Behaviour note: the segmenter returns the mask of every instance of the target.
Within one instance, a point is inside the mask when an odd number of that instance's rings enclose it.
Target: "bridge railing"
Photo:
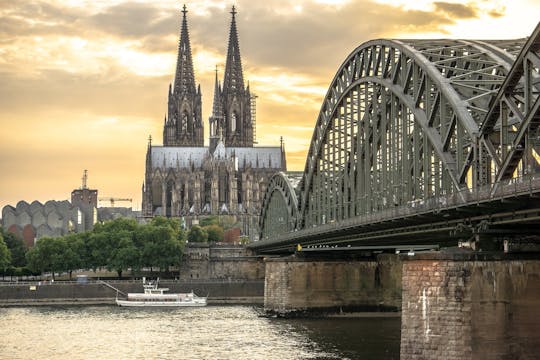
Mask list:
[[[343,220],[338,224],[345,225],[351,223],[358,224],[357,221],[360,217],[365,224],[400,218],[423,213],[435,213],[452,208],[499,199],[501,200],[533,193],[540,192],[540,174],[536,174],[523,177],[519,177],[500,182],[496,191],[492,194],[493,185],[488,185],[474,189],[466,189],[446,195],[424,199],[419,199],[410,201],[403,205],[385,209],[368,214],[358,216]]]
[[[361,215],[353,217],[336,222],[335,221],[320,225],[313,225],[313,227],[300,230],[279,235],[272,239],[266,238],[267,243],[277,243],[293,239],[302,236],[316,235],[325,232],[332,232],[347,229],[345,228],[354,227],[386,221],[401,219],[417,215],[438,213],[447,210],[473,204],[491,201],[499,199],[503,200],[534,193],[540,193],[540,174],[533,174],[523,177],[519,177],[500,182],[496,192],[492,193],[493,185],[489,185],[473,189],[467,189],[438,197],[409,201],[407,204],[385,209],[368,214]],[[253,244],[256,248],[258,244]]]

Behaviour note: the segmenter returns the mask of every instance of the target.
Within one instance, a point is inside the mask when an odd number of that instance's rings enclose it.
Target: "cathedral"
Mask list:
[[[250,92],[249,84],[245,86],[235,17],[236,13],[233,5],[224,76],[222,84],[216,72],[212,111],[209,121],[209,146],[204,145],[204,124],[202,118],[201,92],[200,85],[196,87],[187,21],[187,11],[184,4],[174,84],[169,86],[167,115],[164,120],[162,147],[153,145],[150,137],[147,148],[145,178],[142,190],[142,210],[144,218],[158,215],[183,218],[188,226],[198,223],[200,219],[210,215],[229,215],[235,217],[241,226],[242,234],[254,239],[258,236],[258,225],[260,209],[268,180],[275,172],[286,171],[286,160],[283,142],[278,146],[254,146],[255,118],[254,99]]]

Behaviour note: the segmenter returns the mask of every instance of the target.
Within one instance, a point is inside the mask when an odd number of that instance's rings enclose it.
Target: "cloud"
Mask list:
[[[92,27],[104,32],[126,38],[139,38],[148,36],[167,35],[175,28],[179,29],[179,18],[177,12],[165,11],[154,5],[145,3],[128,2],[109,7],[98,13],[87,18],[85,22]]]
[[[84,31],[81,28],[77,29],[76,25],[78,21],[85,16],[85,13],[76,9],[67,7],[62,7],[43,1],[33,1],[29,2],[2,0],[0,3],[0,16],[2,20],[0,23],[0,35],[8,36],[12,37],[17,36],[44,35],[67,35]]]
[[[76,113],[90,113],[97,116],[138,115],[158,117],[165,107],[168,77],[141,77],[112,68],[103,74],[81,75],[59,70],[45,70],[41,72],[39,77],[20,77],[15,74],[7,72],[0,72],[0,117],[4,114],[13,114],[38,116],[38,121],[42,121],[42,114],[59,109]]]
[[[470,4],[465,4],[467,5],[457,3],[441,2],[435,2],[433,3],[437,11],[438,10],[444,12],[456,18],[463,19],[468,19],[478,17],[477,9],[474,5]]]

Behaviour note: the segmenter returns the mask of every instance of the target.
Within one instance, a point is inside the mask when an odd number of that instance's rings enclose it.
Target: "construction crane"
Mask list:
[[[106,201],[110,203],[110,207],[115,207],[115,202],[130,202],[130,206],[131,208],[132,199],[130,198],[125,198],[107,197],[101,197],[97,199],[101,201]]]

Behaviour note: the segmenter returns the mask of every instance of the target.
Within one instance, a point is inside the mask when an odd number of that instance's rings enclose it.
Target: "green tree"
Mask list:
[[[201,219],[199,224],[201,227],[205,227],[211,225],[219,225],[219,220],[218,216],[214,216],[209,216],[202,219]]]
[[[37,241],[34,247],[29,250],[26,255],[29,268],[35,272],[40,272],[40,273],[49,271],[52,273],[53,281],[55,278],[55,272],[65,270],[66,266],[64,261],[66,243],[64,239],[60,238],[56,238],[44,237]]]
[[[133,270],[140,268],[140,252],[133,241],[133,232],[123,231],[116,235],[113,247],[112,247],[107,266],[108,269],[117,271],[119,278],[122,278],[123,270],[127,270],[130,266]]]
[[[168,271],[170,266],[176,266],[180,265],[185,242],[181,239],[182,235],[181,236],[178,227],[175,231],[174,226],[164,225],[160,225],[156,226],[151,223],[141,228],[136,237],[136,242],[141,250],[142,265],[150,267],[158,267],[159,269]]]
[[[208,241],[211,242],[219,242],[223,241],[224,237],[224,231],[222,227],[218,225],[214,224],[206,226],[202,228],[206,231],[208,235]]]
[[[87,250],[87,266],[95,271],[99,268],[107,266],[107,262],[110,256],[110,246],[108,233],[102,231],[98,232],[92,232],[89,236],[87,240],[86,246]]]
[[[187,236],[187,240],[190,242],[207,242],[208,240],[208,234],[204,229],[197,225],[194,225],[190,230]]]
[[[11,255],[10,251],[4,241],[2,234],[0,232],[0,270],[2,270],[2,272],[5,272],[5,269],[10,265],[11,261]]]
[[[244,235],[240,236],[240,244],[244,245],[249,243],[250,241],[249,237],[247,235]]]
[[[123,218],[119,218],[106,222],[102,224],[96,224],[93,231],[95,233],[112,233],[123,230],[131,231],[135,231],[138,226],[137,222],[133,219]]]
[[[172,218],[168,218],[161,216],[155,216],[151,221],[149,225],[156,227],[157,226],[168,226],[172,228],[175,232],[179,231],[181,227],[180,225],[180,221],[178,219]]]
[[[86,249],[82,235],[83,234],[71,234],[59,239],[61,250],[62,248],[63,260],[61,266],[61,270],[69,272],[69,277],[71,281],[72,275],[73,270],[79,269],[85,267]]]
[[[10,251],[11,255],[11,265],[15,267],[22,267],[26,266],[26,258],[25,256],[27,249],[22,239],[18,237],[14,234],[6,231],[0,226],[0,234],[4,239],[4,241]]]

